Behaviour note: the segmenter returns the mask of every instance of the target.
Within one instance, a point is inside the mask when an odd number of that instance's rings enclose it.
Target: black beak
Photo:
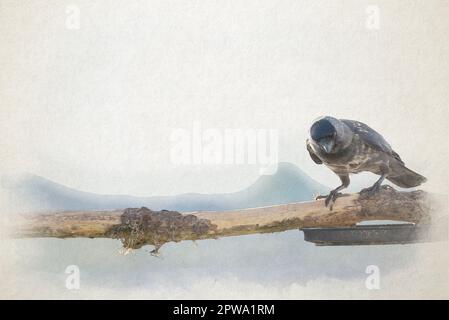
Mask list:
[[[334,139],[322,139],[319,143],[320,147],[327,153],[329,153],[333,150],[334,144]]]

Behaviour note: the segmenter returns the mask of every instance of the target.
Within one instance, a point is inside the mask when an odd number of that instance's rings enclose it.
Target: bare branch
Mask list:
[[[332,211],[324,206],[324,200],[294,203],[265,207],[226,211],[181,213],[174,211],[153,211],[147,208],[106,211],[81,211],[35,214],[26,216],[16,227],[16,237],[47,237],[70,238],[76,237],[101,238],[116,238],[121,239],[125,248],[138,248],[150,244],[158,248],[164,243],[173,241],[192,240],[260,233],[275,232],[308,227],[333,227],[352,226],[359,222],[369,220],[394,220],[425,224],[430,222],[431,213],[434,206],[430,197],[424,191],[399,192],[389,187],[385,187],[373,198],[364,198],[356,194],[345,195],[337,199]]]

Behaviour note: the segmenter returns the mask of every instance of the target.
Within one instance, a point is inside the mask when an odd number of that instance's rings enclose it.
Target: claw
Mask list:
[[[334,204],[337,198],[337,197],[341,195],[341,193],[334,190],[332,191],[331,191],[329,195],[325,196],[321,195],[316,197],[315,200],[317,200],[325,198],[325,206],[330,208],[331,212]]]
[[[335,191],[331,191],[327,198],[326,197],[325,203],[325,205],[327,208],[328,206],[331,212],[333,209],[333,205],[334,205],[337,198],[337,197],[341,195],[341,193]]]
[[[366,188],[365,188],[360,191],[360,195],[365,195],[363,196],[371,197],[378,193],[380,191],[381,187],[379,184],[374,184],[373,186]]]

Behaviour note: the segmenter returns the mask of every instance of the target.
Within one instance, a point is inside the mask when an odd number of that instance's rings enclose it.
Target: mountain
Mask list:
[[[279,163],[277,172],[272,175],[261,176],[251,185],[247,188],[237,192],[220,194],[208,194],[190,193],[173,196],[162,196],[140,197],[125,195],[103,195],[76,190],[54,182],[39,176],[28,174],[19,178],[3,177],[1,181],[1,187],[7,191],[14,199],[14,203],[22,205],[29,211],[86,210],[112,209],[145,206],[154,210],[160,210],[164,209],[188,212],[189,211],[226,210],[279,204],[309,200],[313,199],[316,194],[329,192],[328,188],[315,181],[294,165],[289,163]]]

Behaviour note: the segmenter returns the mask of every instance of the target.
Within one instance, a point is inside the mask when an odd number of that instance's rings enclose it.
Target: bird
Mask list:
[[[325,206],[332,209],[337,197],[341,195],[340,191],[348,187],[350,183],[349,175],[367,171],[381,176],[371,187],[360,190],[360,194],[370,197],[378,193],[385,178],[401,188],[409,188],[416,187],[427,181],[425,177],[407,168],[398,153],[396,153],[382,135],[364,123],[355,120],[339,119],[329,116],[324,116],[315,120],[310,128],[309,137],[306,141],[306,146],[312,160],[317,164],[323,164],[335,173],[341,179],[341,185],[334,189],[326,196],[320,196],[316,199],[325,198]]]

